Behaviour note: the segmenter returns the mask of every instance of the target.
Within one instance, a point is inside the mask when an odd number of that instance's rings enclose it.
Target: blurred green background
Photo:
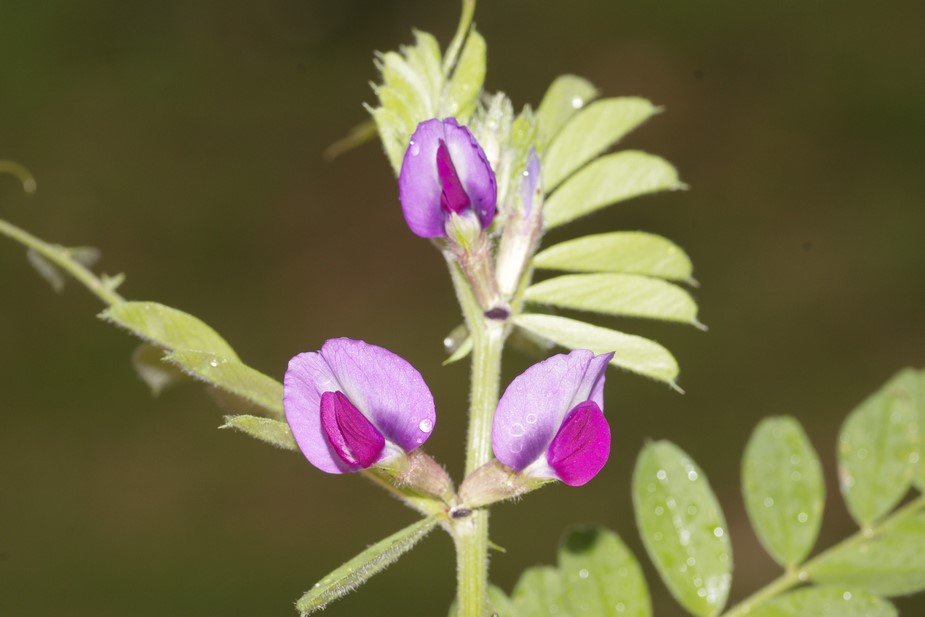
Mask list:
[[[667,109],[624,142],[672,160],[692,190],[628,202],[556,232],[550,241],[601,230],[642,228],[680,242],[693,258],[705,333],[680,326],[615,321],[617,327],[658,338],[680,360],[686,396],[628,374],[610,373],[607,405],[616,436],[611,463],[586,489],[550,488],[494,511],[491,538],[508,550],[492,558],[492,579],[508,590],[525,566],[554,562],[558,536],[571,523],[596,521],[617,529],[641,558],[629,496],[631,465],[646,438],[669,438],[683,447],[705,468],[726,509],[736,556],[733,598],[741,598],[778,574],[749,528],[738,491],[738,462],[751,428],[768,414],[793,414],[803,422],[824,459],[830,494],[821,548],[854,531],[835,486],[834,439],[845,414],[901,366],[925,364],[925,246],[925,165],[923,4],[910,3],[650,0],[481,3],[475,20],[489,42],[488,89],[507,91],[518,105],[538,102],[548,83],[563,71],[586,75],[608,95],[642,95]],[[99,246],[102,271],[127,273],[126,296],[182,307],[216,327],[250,364],[280,378],[289,357],[339,335],[365,339],[399,352],[421,370],[438,399],[439,422],[428,447],[459,478],[468,381],[465,363],[442,368],[441,339],[460,319],[441,258],[403,225],[392,175],[378,145],[369,145],[329,163],[322,150],[365,116],[361,103],[371,101],[372,53],[410,42],[412,26],[434,32],[445,46],[457,22],[458,4],[431,0],[216,2],[4,1],[0,7],[0,157],[24,162],[38,177],[39,193],[27,199],[12,178],[0,177],[0,216],[61,244]],[[415,515],[360,478],[325,476],[299,457],[217,429],[222,414],[200,387],[185,387],[152,399],[127,362],[136,341],[93,318],[102,305],[73,283],[59,298],[30,269],[19,246],[0,239],[0,614],[22,616],[294,615],[292,602],[325,573],[368,544],[415,519]],[[336,615],[443,615],[454,591],[453,556],[446,534],[435,533],[413,553],[327,612]],[[683,614],[648,568],[658,617]],[[512,352],[505,363],[507,381],[530,361]],[[904,600],[904,615],[921,614],[925,602]]]

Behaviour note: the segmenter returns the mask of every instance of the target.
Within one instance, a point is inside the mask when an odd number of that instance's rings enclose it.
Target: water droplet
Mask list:
[[[583,579],[587,579],[589,575],[589,571],[588,570],[583,568],[578,573],[579,577]]]
[[[653,483],[649,483],[647,486],[647,491],[651,493],[655,492],[656,488],[656,485]]]
[[[572,98],[571,103],[571,104],[574,109],[580,109],[584,104],[584,100],[580,97],[577,96]]]
[[[687,514],[691,516],[697,515],[696,514],[698,510],[696,505],[689,505],[687,509]]]
[[[669,497],[666,501],[666,504],[670,510],[675,508],[677,504],[675,500],[674,499]]]
[[[418,424],[419,428],[422,432],[427,433],[431,432],[433,428],[433,422],[429,419],[424,419]]]
[[[530,171],[525,169],[522,173],[523,176],[525,177],[529,177],[530,175]]]
[[[917,452],[913,452],[909,454],[908,460],[909,462],[914,464],[919,462],[919,455]]]
[[[874,531],[871,527],[867,526],[865,526],[862,531],[862,533],[863,537],[869,539],[873,537],[874,535]]]
[[[688,479],[691,481],[695,481],[698,479],[698,475],[696,471],[694,470],[689,470],[687,474]]]
[[[667,472],[664,470],[658,470],[656,474],[657,478],[662,481],[666,480],[667,476]]]
[[[714,527],[713,533],[715,537],[720,538],[724,536],[724,529],[720,527],[716,527],[715,529]]]
[[[214,368],[219,366],[219,360],[215,358],[211,358],[209,362],[209,365]]]
[[[700,597],[705,597],[707,594],[706,590],[702,588],[700,588],[699,590],[698,588],[697,595]]]
[[[691,567],[695,566],[697,560],[693,557],[688,557],[686,561],[686,565]]]
[[[775,500],[771,497],[766,497],[762,502],[764,506],[769,508],[774,506]]]
[[[798,579],[802,582],[809,580],[809,573],[806,571],[800,571],[798,574]]]
[[[525,420],[528,424],[532,424],[536,423],[537,419],[537,418],[536,414],[531,413],[531,414],[526,415]]]
[[[516,441],[510,445],[509,450],[510,452],[515,454],[519,453],[523,450],[524,446],[523,441]]]
[[[522,424],[518,423],[515,423],[509,427],[508,432],[510,436],[515,437],[520,437],[524,435],[525,430]]]
[[[662,540],[664,535],[660,532],[655,532],[653,535],[653,540],[658,542]]]
[[[616,611],[621,613],[625,611],[625,604],[621,602],[618,602],[615,606]]]
[[[679,541],[682,546],[687,546],[690,542],[691,534],[690,530],[682,529],[679,533]]]
[[[789,460],[791,464],[792,465],[796,465],[800,462],[800,458],[799,456],[794,454],[790,456]]]
[[[865,448],[859,448],[857,451],[857,458],[861,460],[863,460],[867,458],[869,453],[867,449]]]
[[[808,520],[808,514],[805,512],[800,512],[797,517],[797,520],[801,523],[806,523]]]
[[[793,471],[790,475],[790,479],[793,481],[799,481],[802,477],[801,473],[797,471]]]
[[[420,153],[420,145],[416,144],[413,140],[411,140],[409,146],[410,144],[410,152],[412,156],[418,156]]]
[[[664,508],[660,506],[657,506],[654,511],[656,516],[660,516],[664,514]]]
[[[850,601],[852,597],[852,593],[847,591],[843,593],[843,596],[842,596],[845,601]]]

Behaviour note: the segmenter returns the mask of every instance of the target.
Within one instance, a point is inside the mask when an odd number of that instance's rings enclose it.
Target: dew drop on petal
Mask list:
[[[689,470],[687,474],[688,479],[691,481],[695,481],[698,479],[698,475],[696,471],[694,470]]]
[[[656,476],[659,480],[663,481],[666,480],[667,476],[667,472],[664,470],[658,470],[657,474],[656,472]]]
[[[410,152],[412,156],[418,156],[420,153],[420,145],[415,143],[414,140],[411,140],[409,145],[410,147]]]
[[[575,109],[580,109],[584,104],[584,102],[582,98],[577,96],[572,98],[571,103],[572,107]]]
[[[808,514],[805,512],[800,512],[797,517],[798,521],[801,523],[806,523],[808,520]]]
[[[537,418],[536,414],[531,413],[531,414],[526,415],[525,420],[528,424],[532,424],[536,423],[537,419]]]
[[[219,366],[219,362],[218,359],[214,358],[213,358],[209,361],[209,365],[214,368]]]
[[[433,422],[429,419],[423,419],[418,425],[420,430],[425,433],[430,433],[433,428]]]
[[[718,538],[720,538],[724,536],[724,529],[720,527],[716,527],[713,531],[714,536]]]
[[[852,593],[847,591],[843,593],[843,596],[842,596],[845,601],[850,601],[852,597]]]
[[[584,579],[588,578],[589,574],[589,570],[582,568],[578,573],[578,574],[580,578]]]
[[[520,437],[524,435],[525,430],[522,424],[518,423],[515,423],[509,427],[508,432],[510,436],[515,437]]]
[[[771,497],[766,497],[763,501],[763,505],[768,508],[773,507],[775,502],[773,498]]]

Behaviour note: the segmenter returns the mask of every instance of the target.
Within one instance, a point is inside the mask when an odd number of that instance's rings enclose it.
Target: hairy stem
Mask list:
[[[504,323],[486,318],[469,285],[456,263],[448,256],[449,268],[473,343],[469,425],[466,454],[466,476],[492,459],[491,439],[492,417],[498,401],[501,361],[505,337]],[[484,617],[488,614],[487,601],[488,575],[488,510],[476,509],[469,516],[453,521],[453,534],[457,552],[458,617]]]
[[[72,258],[66,249],[60,246],[48,243],[5,221],[0,218],[0,233],[35,251],[43,257],[72,276],[98,297],[105,303],[111,305],[123,302],[123,298],[90,270]]]
[[[841,542],[827,549],[801,566],[790,568],[782,575],[763,588],[759,590],[724,613],[721,617],[744,617],[756,608],[768,602],[788,590],[812,579],[816,565],[830,554],[864,542],[880,534],[909,517],[916,514],[925,509],[925,495],[921,495],[896,511],[876,525],[870,527],[866,526]]]

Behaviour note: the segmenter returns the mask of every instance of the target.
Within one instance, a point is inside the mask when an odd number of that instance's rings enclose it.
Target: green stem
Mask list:
[[[111,305],[123,302],[123,298],[87,268],[73,259],[63,247],[48,243],[5,221],[0,218],[0,233],[30,248],[75,278],[104,302]]]
[[[466,455],[466,475],[492,460],[491,439],[492,419],[498,400],[502,351],[505,339],[504,323],[486,318],[458,265],[448,258],[450,271],[473,343],[469,427]],[[473,511],[471,515],[453,521],[453,534],[457,552],[458,617],[483,617],[487,616],[488,560],[488,510],[483,508]]]
[[[831,554],[864,542],[882,533],[907,518],[925,509],[925,495],[921,495],[893,513],[876,526],[866,526],[841,542],[827,549],[801,566],[788,568],[786,572],[766,586],[742,601],[724,613],[721,617],[744,617],[757,607],[766,603],[786,591],[800,584],[812,579],[815,567]]]
[[[455,65],[472,23],[476,5],[476,0],[462,0],[462,7],[460,19],[456,32],[448,48],[444,59],[443,70],[445,75],[449,76]]]

